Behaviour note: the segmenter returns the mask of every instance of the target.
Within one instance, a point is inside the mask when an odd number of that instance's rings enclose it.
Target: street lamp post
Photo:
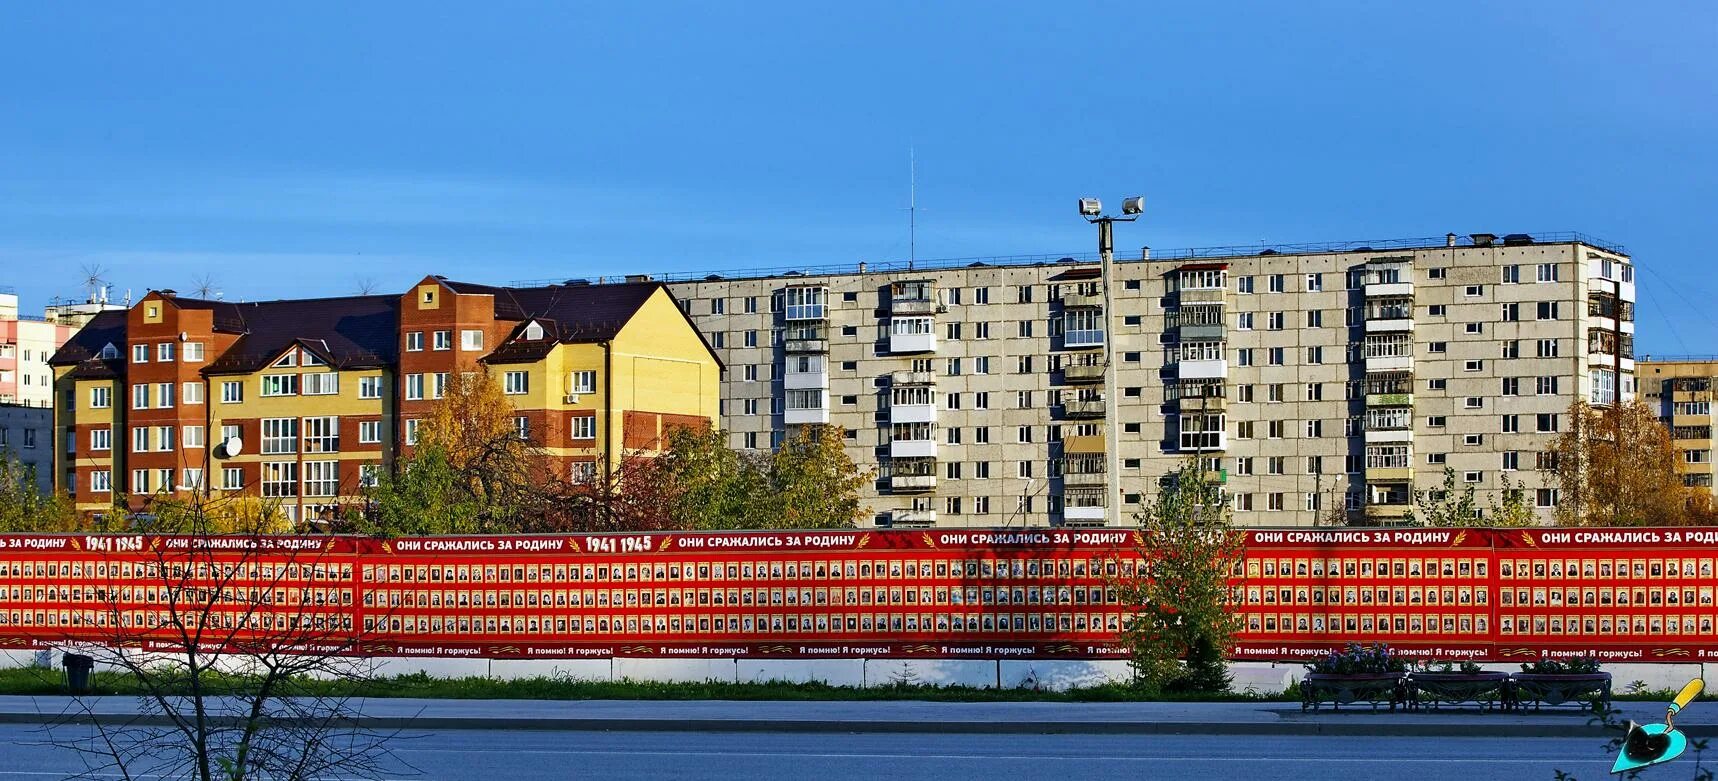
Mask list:
[[[1126,198],[1123,203],[1123,216],[1103,216],[1101,200],[1094,198],[1080,198],[1078,211],[1090,223],[1098,226],[1103,302],[1105,431],[1106,505],[1105,521],[1110,525],[1119,521],[1122,504],[1119,447],[1119,395],[1117,386],[1116,333],[1114,311],[1113,222],[1135,222],[1143,212],[1144,196]]]

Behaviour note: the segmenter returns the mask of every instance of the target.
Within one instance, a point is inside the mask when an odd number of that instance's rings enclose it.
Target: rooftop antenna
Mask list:
[[[96,263],[86,263],[81,267],[86,277],[84,282],[87,292],[86,303],[105,303],[107,282],[103,277],[105,270],[102,266]]]
[[[215,285],[215,281],[212,274],[204,273],[198,277],[195,281],[197,285],[194,292],[199,299],[220,298],[221,294]]]
[[[914,270],[916,261],[916,149],[910,145],[909,149],[910,167],[910,194],[909,217],[909,270]]]

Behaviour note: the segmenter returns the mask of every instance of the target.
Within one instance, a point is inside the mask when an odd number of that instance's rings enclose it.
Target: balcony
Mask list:
[[[1223,324],[1185,324],[1177,327],[1176,330],[1178,339],[1185,341],[1221,341],[1226,337]]]
[[[937,293],[933,282],[929,280],[911,280],[891,283],[889,290],[889,314],[894,315],[933,315],[943,309],[939,304]]]
[[[1071,418],[1092,418],[1103,417],[1106,413],[1107,406],[1105,400],[1101,398],[1066,400],[1062,404],[1064,417]]]
[[[1383,525],[1393,525],[1404,521],[1405,517],[1413,510],[1413,505],[1404,503],[1402,504],[1367,504],[1364,509],[1364,516],[1368,522]]]
[[[1369,429],[1364,432],[1364,441],[1368,444],[1409,443],[1413,442],[1413,431],[1409,429]]]
[[[1085,435],[1083,436],[1066,436],[1063,440],[1063,454],[1101,454],[1105,452],[1105,441],[1103,435]]]
[[[894,527],[927,528],[936,525],[937,512],[933,510],[913,509],[898,509],[890,512],[890,525]]]
[[[937,301],[929,299],[892,299],[890,301],[889,311],[891,315],[931,315],[941,311],[942,307]]]
[[[1077,349],[1100,348],[1104,346],[1104,333],[1101,329],[1091,329],[1069,330],[1064,332],[1063,341],[1063,347],[1067,349]]]
[[[911,386],[927,386],[935,384],[935,375],[931,372],[896,371],[891,374],[891,384],[896,387]]]
[[[1673,440],[1712,440],[1712,429],[1711,425],[1703,426],[1676,425],[1672,427]]]
[[[1379,318],[1368,318],[1365,322],[1365,333],[1403,332],[1414,330],[1414,321],[1411,317],[1405,318],[1381,317]]]
[[[1393,281],[1395,282],[1369,282],[1365,285],[1364,293],[1367,298],[1379,297],[1411,297],[1414,293],[1414,282]]]
[[[1181,379],[1225,379],[1227,375],[1227,359],[1217,359],[1215,360],[1183,360],[1177,363],[1177,376]]]
[[[828,353],[828,340],[821,337],[816,338],[788,338],[784,340],[784,350],[789,353]]]
[[[1068,289],[1061,294],[1060,301],[1065,308],[1082,307],[1102,307],[1104,299],[1100,291],[1091,293],[1081,292],[1076,289]]]
[[[1366,356],[1365,361],[1365,370],[1369,373],[1398,372],[1411,372],[1413,368],[1413,357],[1409,355],[1387,355],[1383,356]]]
[[[827,407],[822,408],[802,409],[788,409],[783,412],[783,420],[786,425],[821,424],[827,424],[829,420],[829,411]]]
[[[1062,368],[1064,381],[1068,383],[1091,383],[1104,381],[1104,364],[1084,364],[1080,365],[1067,365]]]
[[[933,440],[906,440],[896,439],[890,442],[890,457],[895,458],[935,458],[937,454],[937,442]]]
[[[1062,513],[1064,521],[1068,526],[1101,526],[1106,525],[1106,508],[1101,506],[1065,506]]]
[[[1225,299],[1226,288],[1197,288],[1193,289],[1183,289],[1178,292],[1177,299],[1180,304],[1222,304]]]
[[[1413,394],[1404,392],[1402,393],[1368,393],[1365,398],[1365,402],[1368,407],[1411,407],[1413,403]]]
[[[1063,477],[1064,485],[1070,487],[1103,487],[1106,482],[1106,472],[1102,471],[1092,472],[1064,472]]]
[[[934,490],[937,482],[937,477],[933,475],[895,475],[890,477],[890,490],[897,492],[918,492]]]
[[[1178,401],[1178,411],[1185,413],[1192,413],[1205,412],[1218,413],[1225,412],[1227,407],[1226,397],[1221,396],[1183,396]]]
[[[820,287],[788,287],[783,290],[783,318],[787,321],[822,321],[827,319],[828,288]]]
[[[788,371],[783,374],[783,390],[804,390],[825,389],[829,388],[829,375],[826,369],[805,372],[797,371]]]
[[[888,414],[890,423],[935,423],[937,415],[937,410],[934,403],[891,403]]]
[[[936,348],[935,322],[933,318],[925,317],[892,317],[890,327],[889,348],[892,353],[914,353],[933,352]]]
[[[1412,481],[1414,468],[1410,466],[1368,466],[1365,471],[1365,478],[1367,482],[1377,482],[1396,483]]]

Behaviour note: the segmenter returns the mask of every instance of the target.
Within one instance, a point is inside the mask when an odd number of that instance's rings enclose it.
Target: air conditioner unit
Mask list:
[[[581,399],[581,395],[577,393],[570,393],[565,395],[564,400],[565,404],[575,405],[580,403]]]

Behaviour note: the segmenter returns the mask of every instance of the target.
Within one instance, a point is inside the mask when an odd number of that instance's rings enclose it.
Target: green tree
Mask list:
[[[719,430],[674,429],[656,463],[658,489],[666,494],[677,528],[702,529],[838,528],[852,527],[868,512],[859,499],[860,488],[871,477],[846,454],[838,428],[817,426],[799,429],[773,453],[765,455],[746,454],[726,447],[727,435]]]
[[[1245,552],[1243,536],[1231,527],[1228,503],[1220,484],[1208,477],[1201,465],[1192,459],[1164,477],[1161,490],[1150,507],[1136,516],[1143,542],[1140,573],[1120,583],[1125,603],[1134,608],[1124,625],[1121,640],[1129,650],[1135,683],[1151,694],[1183,692],[1226,692],[1230,679],[1224,657],[1240,627],[1230,578],[1241,572]]]
[[[1413,492],[1414,511],[1404,518],[1410,523],[1417,523],[1434,527],[1466,527],[1487,525],[1481,520],[1481,510],[1478,504],[1476,487],[1471,482],[1458,489],[1456,474],[1452,467],[1445,465],[1442,489],[1429,491],[1417,489]]]
[[[1501,490],[1488,507],[1483,525],[1494,527],[1524,527],[1537,525],[1536,515],[1527,497],[1525,484],[1511,481],[1507,475],[1503,477]]]
[[[768,493],[755,499],[773,509],[760,528],[848,528],[856,525],[868,511],[860,502],[859,491],[872,476],[869,471],[859,469],[846,453],[840,428],[822,425],[802,427],[773,453],[769,461]]]
[[[379,475],[376,486],[369,490],[370,512],[356,523],[361,532],[383,536],[419,536],[441,534],[477,533],[497,530],[487,525],[485,509],[470,489],[472,483],[454,467],[441,447],[434,445],[420,445],[412,456],[401,458],[393,471]]]
[[[0,454],[0,531],[19,533],[73,531],[83,526],[70,498],[60,493],[43,494],[39,489],[37,473],[34,466],[24,464],[9,454]]]

